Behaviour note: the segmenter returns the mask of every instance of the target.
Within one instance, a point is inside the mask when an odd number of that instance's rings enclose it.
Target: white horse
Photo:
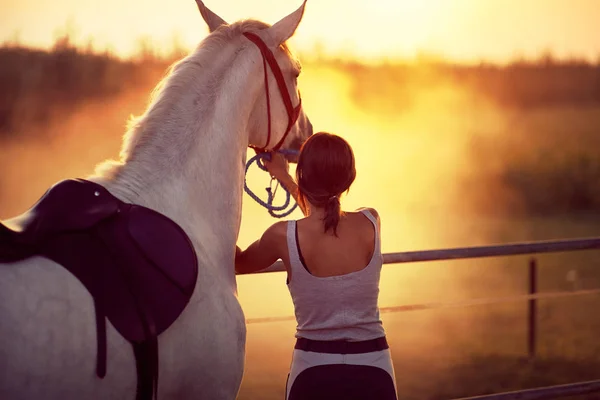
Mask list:
[[[211,32],[191,54],[174,65],[166,78],[160,83],[146,112],[131,125],[125,137],[120,161],[103,164],[91,180],[102,185],[121,200],[151,208],[169,217],[181,226],[193,243],[199,262],[198,280],[191,301],[177,321],[159,337],[158,399],[234,399],[239,391],[243,372],[246,332],[244,316],[237,298],[234,255],[240,225],[244,168],[247,146],[271,148],[282,139],[290,120],[281,91],[269,65],[264,65],[260,48],[243,34],[250,31],[259,36],[275,56],[294,108],[301,104],[296,80],[301,66],[284,44],[294,33],[303,15],[304,5],[272,26],[251,19],[229,25],[197,0],[200,11]],[[93,299],[83,285],[65,269],[45,258],[33,257],[21,262],[0,265],[0,398],[5,400],[30,399],[134,399],[136,391],[136,368],[131,346],[108,322],[107,327],[108,348],[107,376],[100,380],[96,375],[96,330]],[[301,113],[282,143],[283,148],[297,148],[313,131],[304,112],[295,109]],[[268,107],[270,111],[270,138],[268,143]],[[265,67],[268,72],[268,90],[265,85]]]

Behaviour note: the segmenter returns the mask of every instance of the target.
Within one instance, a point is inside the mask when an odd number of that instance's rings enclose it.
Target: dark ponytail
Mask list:
[[[325,209],[325,215],[323,219],[324,225],[324,231],[326,232],[332,229],[335,236],[337,236],[337,227],[339,223],[341,215],[341,207],[340,200],[339,196],[331,196],[328,200]]]

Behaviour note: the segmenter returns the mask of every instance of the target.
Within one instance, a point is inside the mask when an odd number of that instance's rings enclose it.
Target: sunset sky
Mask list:
[[[413,58],[420,53],[431,53],[459,61],[476,61],[481,59],[503,62],[519,57],[535,58],[548,49],[559,57],[581,57],[595,61],[600,58],[600,0],[309,0],[304,19],[293,42],[297,50],[310,53],[318,42],[326,54],[351,56],[365,59],[394,58]],[[176,35],[185,47],[192,47],[208,33],[193,0],[105,0],[101,1],[73,0],[35,1],[31,0],[0,0],[2,12],[0,18],[0,42],[18,38],[21,43],[37,46],[49,46],[70,20],[80,44],[92,38],[97,48],[109,48],[122,56],[134,52],[141,37],[146,37],[158,48],[164,49],[170,47]],[[206,5],[229,22],[242,18],[256,18],[272,24],[301,5],[301,0],[205,0]]]

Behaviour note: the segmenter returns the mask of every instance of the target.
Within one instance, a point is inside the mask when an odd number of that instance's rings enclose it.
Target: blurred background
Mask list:
[[[290,42],[304,66],[299,82],[305,109],[315,128],[343,135],[354,147],[359,175],[343,203],[343,208],[375,207],[381,215],[383,252],[391,252],[600,235],[600,23],[600,0],[374,0],[369,2],[329,0],[308,2],[303,22]],[[59,0],[41,3],[30,0],[0,0],[0,218],[8,218],[28,209],[50,185],[63,178],[88,176],[104,159],[117,158],[128,118],[144,111],[151,92],[173,62],[187,55],[208,33],[194,2]],[[400,399],[442,399],[600,378],[600,295],[539,300],[537,358],[526,361],[526,302],[382,314],[392,348]],[[380,303],[382,307],[418,303],[449,302],[488,297],[526,294],[528,255],[498,258],[391,265],[383,267]],[[293,345],[294,321],[248,324],[246,371],[239,399],[282,399]],[[600,288],[599,251],[537,255],[541,292]],[[247,318],[288,316],[294,313],[282,273],[239,277],[239,297]],[[299,0],[205,1],[206,5],[230,23],[241,18],[256,18],[272,24],[301,5]],[[274,220],[246,195],[239,244],[243,247],[253,242]],[[252,171],[248,181],[259,192],[270,182],[265,173]]]

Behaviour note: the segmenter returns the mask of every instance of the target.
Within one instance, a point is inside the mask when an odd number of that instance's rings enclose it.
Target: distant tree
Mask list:
[[[2,43],[2,47],[11,48],[19,48],[22,46],[21,43],[21,34],[20,30],[15,30],[17,31],[14,31],[10,38],[6,40]]]
[[[155,62],[159,58],[154,44],[152,40],[149,36],[143,36],[139,38],[138,37],[137,41],[135,54],[133,58],[137,61],[142,62]]]
[[[548,49],[543,52],[538,60],[538,64],[545,67],[551,67],[556,65],[557,64],[556,59],[551,50],[549,49]]]
[[[176,32],[172,35],[171,42],[171,47],[166,55],[166,57],[169,61],[173,60],[177,60],[182,58],[186,56],[189,52],[189,48],[184,44],[180,34]]]
[[[95,40],[91,37],[89,37],[86,42],[84,52],[88,55],[93,55],[98,53],[95,48],[94,41]]]
[[[76,51],[76,47],[75,42],[77,35],[78,29],[72,17],[71,17],[65,22],[65,26],[55,31],[55,40],[52,49],[53,51],[60,52]]]

